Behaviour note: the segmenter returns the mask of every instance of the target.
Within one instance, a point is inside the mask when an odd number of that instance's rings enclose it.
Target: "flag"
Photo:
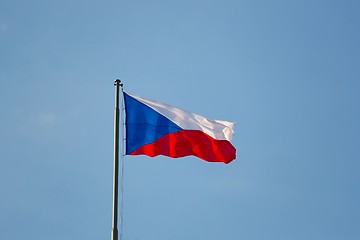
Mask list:
[[[173,106],[163,103],[124,93],[125,110],[126,142],[126,155],[147,155],[151,157],[161,155],[176,158],[192,155],[209,162],[221,162],[228,163],[236,158],[236,149],[230,142],[234,133],[234,123],[220,120],[211,120],[201,116]]]

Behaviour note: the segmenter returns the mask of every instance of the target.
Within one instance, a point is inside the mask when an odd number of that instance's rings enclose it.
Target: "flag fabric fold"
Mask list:
[[[230,142],[234,133],[234,123],[221,120],[211,120],[201,116],[179,108],[163,103],[124,93],[125,109],[126,117],[125,121],[126,131],[126,155],[146,155],[152,157],[160,155],[176,158],[192,155],[209,162],[221,162],[228,163],[236,158],[236,149]]]

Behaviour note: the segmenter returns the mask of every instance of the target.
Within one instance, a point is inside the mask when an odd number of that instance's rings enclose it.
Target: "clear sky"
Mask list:
[[[208,163],[194,157],[175,159],[163,157],[152,158],[141,156],[125,158],[124,207],[124,240],[236,240],[240,239],[253,240],[356,240],[360,239],[360,138],[360,43],[360,2],[356,0],[277,0],[273,1],[249,0],[166,0],[103,0],[0,0],[0,239],[9,240],[27,239],[32,240],[110,239],[112,194],[114,79],[121,78],[127,92],[180,107],[210,118],[233,121],[237,124],[233,143],[237,150],[237,159],[230,164]]]

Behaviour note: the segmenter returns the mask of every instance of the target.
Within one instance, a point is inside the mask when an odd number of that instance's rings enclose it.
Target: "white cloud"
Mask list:
[[[7,32],[8,28],[8,25],[4,24],[5,23],[0,23],[0,33],[3,33]]]
[[[22,136],[28,136],[34,139],[38,136],[40,138],[50,136],[56,129],[57,131],[60,121],[60,116],[54,112],[48,111],[32,111],[29,109],[19,107],[14,109],[9,120],[13,122],[11,127],[14,127],[13,131]]]
[[[46,125],[50,125],[54,123],[55,123],[56,120],[56,116],[54,114],[50,113],[42,113],[37,116],[37,121],[39,124]]]

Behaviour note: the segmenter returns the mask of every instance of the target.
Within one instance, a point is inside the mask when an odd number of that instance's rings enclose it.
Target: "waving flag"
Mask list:
[[[221,162],[228,163],[236,158],[236,150],[230,142],[234,133],[233,131],[234,123],[220,120],[211,120],[201,116],[173,106],[155,101],[124,93],[126,120],[126,155],[147,155],[151,157],[162,155],[177,158],[191,155],[196,156],[206,161],[213,162]]]

